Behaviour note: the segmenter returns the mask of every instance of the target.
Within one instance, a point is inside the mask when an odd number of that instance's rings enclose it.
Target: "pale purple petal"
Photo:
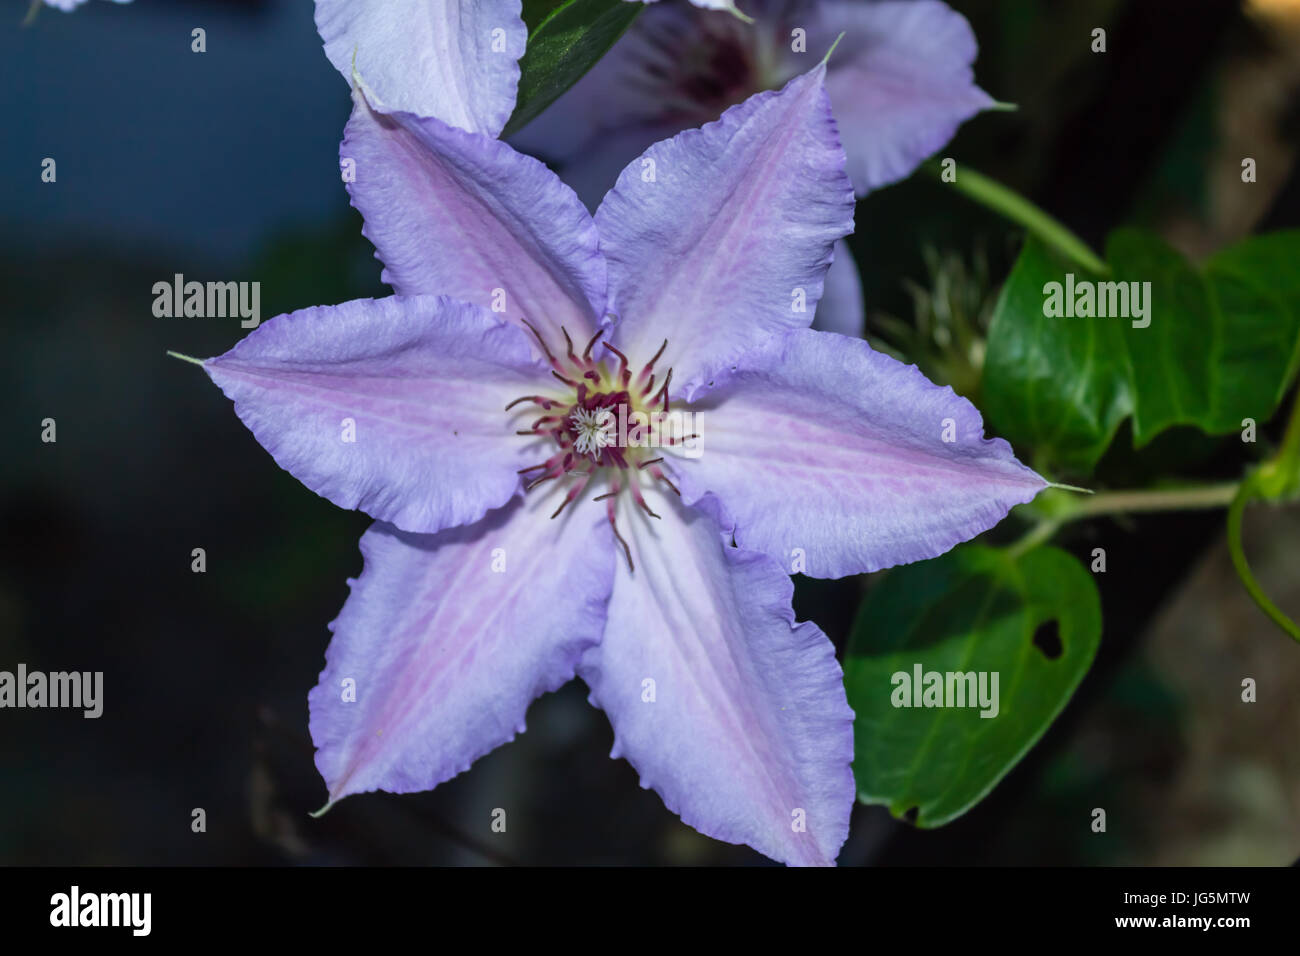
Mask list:
[[[359,94],[340,149],[341,165],[356,172],[348,191],[365,221],[364,231],[386,268],[382,278],[401,294],[444,294],[485,307],[516,321],[525,318],[557,340],[561,324],[578,338],[592,334],[605,306],[606,270],[593,220],[574,193],[539,161],[518,153],[500,141],[456,129],[436,119],[419,119],[408,114],[384,115],[374,112]]]
[[[681,2],[658,3],[640,15],[604,56],[538,118],[510,137],[511,143],[558,166],[562,179],[573,187],[588,208],[595,210],[624,168],[655,143],[717,119],[725,109],[768,87],[778,87],[810,66],[809,60],[769,84],[745,68],[755,60],[756,27],[732,16],[703,11]]]
[[[602,247],[610,267],[610,309],[618,316],[617,343],[637,363],[653,354],[665,338],[670,342],[661,367],[672,367],[687,399],[699,383],[764,336],[810,324],[836,240],[852,231],[853,197],[823,83],[825,71],[820,66],[775,92],[760,93],[728,111],[717,121],[655,145],[626,168],[596,214]]]
[[[279,465],[314,491],[343,508],[357,508],[409,531],[430,532],[478,520],[490,509],[503,505],[520,487],[517,470],[537,462],[537,453],[513,434],[528,413],[523,407],[507,414],[504,406],[520,396],[535,393],[548,382],[546,367],[536,360],[524,331],[471,305],[440,297],[392,297],[304,309],[268,320],[224,355],[205,361],[204,369],[235,405],[235,412]]]
[[[316,0],[315,20],[329,60],[352,86],[355,70],[375,106],[385,112],[402,111],[437,119],[461,129],[498,136],[514,109],[520,70],[517,62],[524,52],[527,30],[521,16],[521,0],[338,0]]]
[[[832,55],[826,85],[843,138],[849,173],[859,196],[908,176],[918,164],[944,146],[963,122],[995,102],[975,84],[972,68],[978,45],[966,19],[939,0],[884,0],[866,3],[855,0],[823,0],[815,6],[808,34],[809,50],[821,50],[843,32],[847,33]]]
[[[682,493],[734,532],[736,544],[768,553],[788,571],[801,571],[815,577],[839,577],[934,557],[996,525],[1014,505],[1030,501],[1047,483],[1016,460],[1010,446],[1001,439],[985,440],[979,411],[949,388],[932,384],[917,370],[874,350],[863,340],[803,329],[754,352],[692,410],[698,412],[699,458],[672,460]]]
[[[845,240],[841,240],[834,246],[834,259],[826,275],[824,292],[817,306],[812,326],[815,330],[831,332],[854,337],[861,337],[865,328],[864,307],[860,275],[851,250]]]
[[[652,494],[650,501],[661,521],[624,507],[619,524],[633,551],[635,571],[618,562],[604,640],[585,654],[578,672],[591,689],[591,700],[608,714],[615,730],[614,757],[626,757],[639,772],[642,785],[659,793],[668,808],[702,833],[726,842],[743,843],[774,859],[794,865],[831,865],[846,837],[854,797],[852,717],[831,642],[813,623],[796,624],[791,607],[792,583],[777,564],[759,553],[724,546],[716,524],[703,514],[683,508],[672,495]]]
[[[525,713],[532,700],[572,679],[580,654],[600,640],[614,568],[613,542],[600,508],[577,509],[552,522],[548,517],[556,502],[531,495],[471,526],[429,535],[411,535],[377,523],[360,539],[365,568],[336,621],[320,683],[310,692],[310,731],[317,748],[316,763],[329,788],[329,802],[364,791],[410,792],[430,789],[468,768],[477,759],[524,730]]]

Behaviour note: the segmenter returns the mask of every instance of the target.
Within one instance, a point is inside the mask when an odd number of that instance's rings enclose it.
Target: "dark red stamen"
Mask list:
[[[523,396],[509,403],[505,408],[506,412],[521,403],[530,401],[541,405],[544,410],[548,410],[555,404],[550,400],[542,396]]]
[[[538,330],[526,319],[521,318],[520,321],[533,333],[544,353],[553,365],[557,364],[557,360],[549,348]]]

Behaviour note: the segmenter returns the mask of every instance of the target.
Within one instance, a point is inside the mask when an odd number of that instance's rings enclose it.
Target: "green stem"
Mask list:
[[[1294,639],[1300,642],[1300,627],[1275,605],[1258,584],[1247,562],[1242,541],[1242,523],[1245,507],[1258,491],[1258,472],[1244,481],[1229,507],[1227,519],[1227,536],[1230,555],[1238,576],[1254,601],[1275,624]]]
[[[1231,561],[1241,582],[1260,609],[1286,634],[1300,643],[1300,626],[1276,606],[1259,585],[1250,568],[1244,552],[1242,529],[1245,508],[1254,498],[1281,501],[1300,490],[1300,388],[1295,399],[1279,453],[1239,482],[1160,490],[1104,492],[1085,499],[1057,498],[1050,512],[1042,517],[1024,536],[1009,547],[1010,556],[1016,557],[1046,542],[1065,524],[1071,521],[1110,514],[1227,507],[1227,539]]]
[[[1010,547],[1013,556],[1017,556],[1047,541],[1065,524],[1073,521],[1120,513],[1143,513],[1220,508],[1229,506],[1237,494],[1241,483],[1229,482],[1220,484],[1152,490],[1103,492],[1081,499],[1069,498],[1066,508],[1048,517],[1044,517],[1025,535]]]
[[[1300,443],[1289,444],[1293,435],[1300,434],[1300,402],[1298,402],[1280,455],[1242,481],[1174,489],[1104,492],[1088,498],[1071,500],[1065,509],[1041,520],[1008,549],[1011,557],[1017,557],[1049,540],[1065,524],[1077,520],[1121,513],[1142,513],[1227,507],[1227,540],[1232,563],[1247,592],[1264,613],[1289,636],[1300,642],[1300,627],[1271,601],[1255,579],[1245,555],[1242,540],[1242,525],[1245,508],[1255,497],[1270,495],[1264,484],[1269,484],[1270,468],[1286,460],[1289,448],[1292,454],[1300,453]]]
[[[1107,276],[1111,270],[1083,241],[1059,221],[1021,195],[994,180],[967,167],[962,167],[951,184],[966,196],[1025,228],[1031,234],[1093,273]],[[942,179],[942,168],[935,160],[929,160],[922,167],[930,174]]]
[[[1103,492],[1088,498],[1080,499],[1066,516],[1066,521],[1117,513],[1132,513],[1203,509],[1227,507],[1238,493],[1241,482],[1228,482],[1220,484],[1156,490]]]

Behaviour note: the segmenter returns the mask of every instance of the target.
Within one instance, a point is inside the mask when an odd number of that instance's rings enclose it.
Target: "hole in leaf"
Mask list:
[[[919,806],[913,806],[902,815],[903,821],[913,826],[916,826],[919,815]]]
[[[1032,642],[1044,655],[1049,660],[1055,660],[1060,657],[1063,649],[1059,634],[1058,620],[1053,619],[1042,624],[1036,629]]]

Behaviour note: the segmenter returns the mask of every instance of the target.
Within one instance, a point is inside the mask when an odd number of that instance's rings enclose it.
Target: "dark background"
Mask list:
[[[369,520],[334,508],[274,466],[200,371],[163,354],[218,355],[245,334],[235,319],[162,319],[152,316],[152,284],[180,272],[190,279],[261,281],[262,315],[385,292],[337,173],[337,144],[349,108],[348,86],[322,56],[307,0],[91,2],[70,16],[46,8],[24,29],[27,0],[0,7],[0,106],[7,121],[0,156],[0,278],[3,306],[0,508],[0,668],[104,671],[104,717],[54,710],[0,712],[0,864],[547,863],[765,863],[748,849],[712,842],[679,823],[624,762],[607,759],[613,735],[578,681],[533,705],[527,733],[432,794],[355,796],[313,821],[326,793],[312,762],[306,703],[349,578],[361,569],[356,542]],[[858,807],[841,863],[1288,863],[1300,853],[1300,666],[1295,646],[1267,625],[1235,582],[1222,549],[1222,516],[1209,513],[1083,525],[1063,542],[1081,554],[1100,536],[1121,544],[1124,569],[1101,580],[1106,621],[1100,658],[1061,720],[985,802],[948,828],[919,832],[877,808]],[[976,117],[944,152],[1025,192],[1095,245],[1121,222],[1153,227],[1193,257],[1254,231],[1300,224],[1295,152],[1300,135],[1300,17],[1268,12],[1300,4],[1206,0],[974,0],[952,4],[970,17],[982,47],[975,74],[986,91],[1020,110]],[[914,288],[954,279],[983,317],[1016,252],[1018,230],[921,176],[860,202],[854,243],[872,316],[914,316]],[[1175,432],[1137,455],[1122,435],[1098,478],[1123,486],[1157,473],[1234,478],[1245,459],[1228,443]],[[1253,514],[1248,535],[1261,578],[1284,608],[1298,610],[1294,513]],[[798,582],[797,607],[842,645],[864,581]],[[1238,703],[1241,675],[1270,678],[1255,710]],[[1260,182],[1241,189],[1240,157],[1256,157]],[[1108,808],[1108,834],[1089,832],[1094,806]],[[1091,29],[1108,29],[1108,53],[1090,53]],[[508,834],[489,831],[494,807],[508,810]],[[58,443],[40,442],[40,420],[57,419]],[[57,159],[57,183],[40,182],[42,158]],[[207,549],[207,573],[190,572],[192,548]],[[207,30],[207,53],[190,52],[192,28]],[[206,810],[207,833],[191,832],[191,810]]]

